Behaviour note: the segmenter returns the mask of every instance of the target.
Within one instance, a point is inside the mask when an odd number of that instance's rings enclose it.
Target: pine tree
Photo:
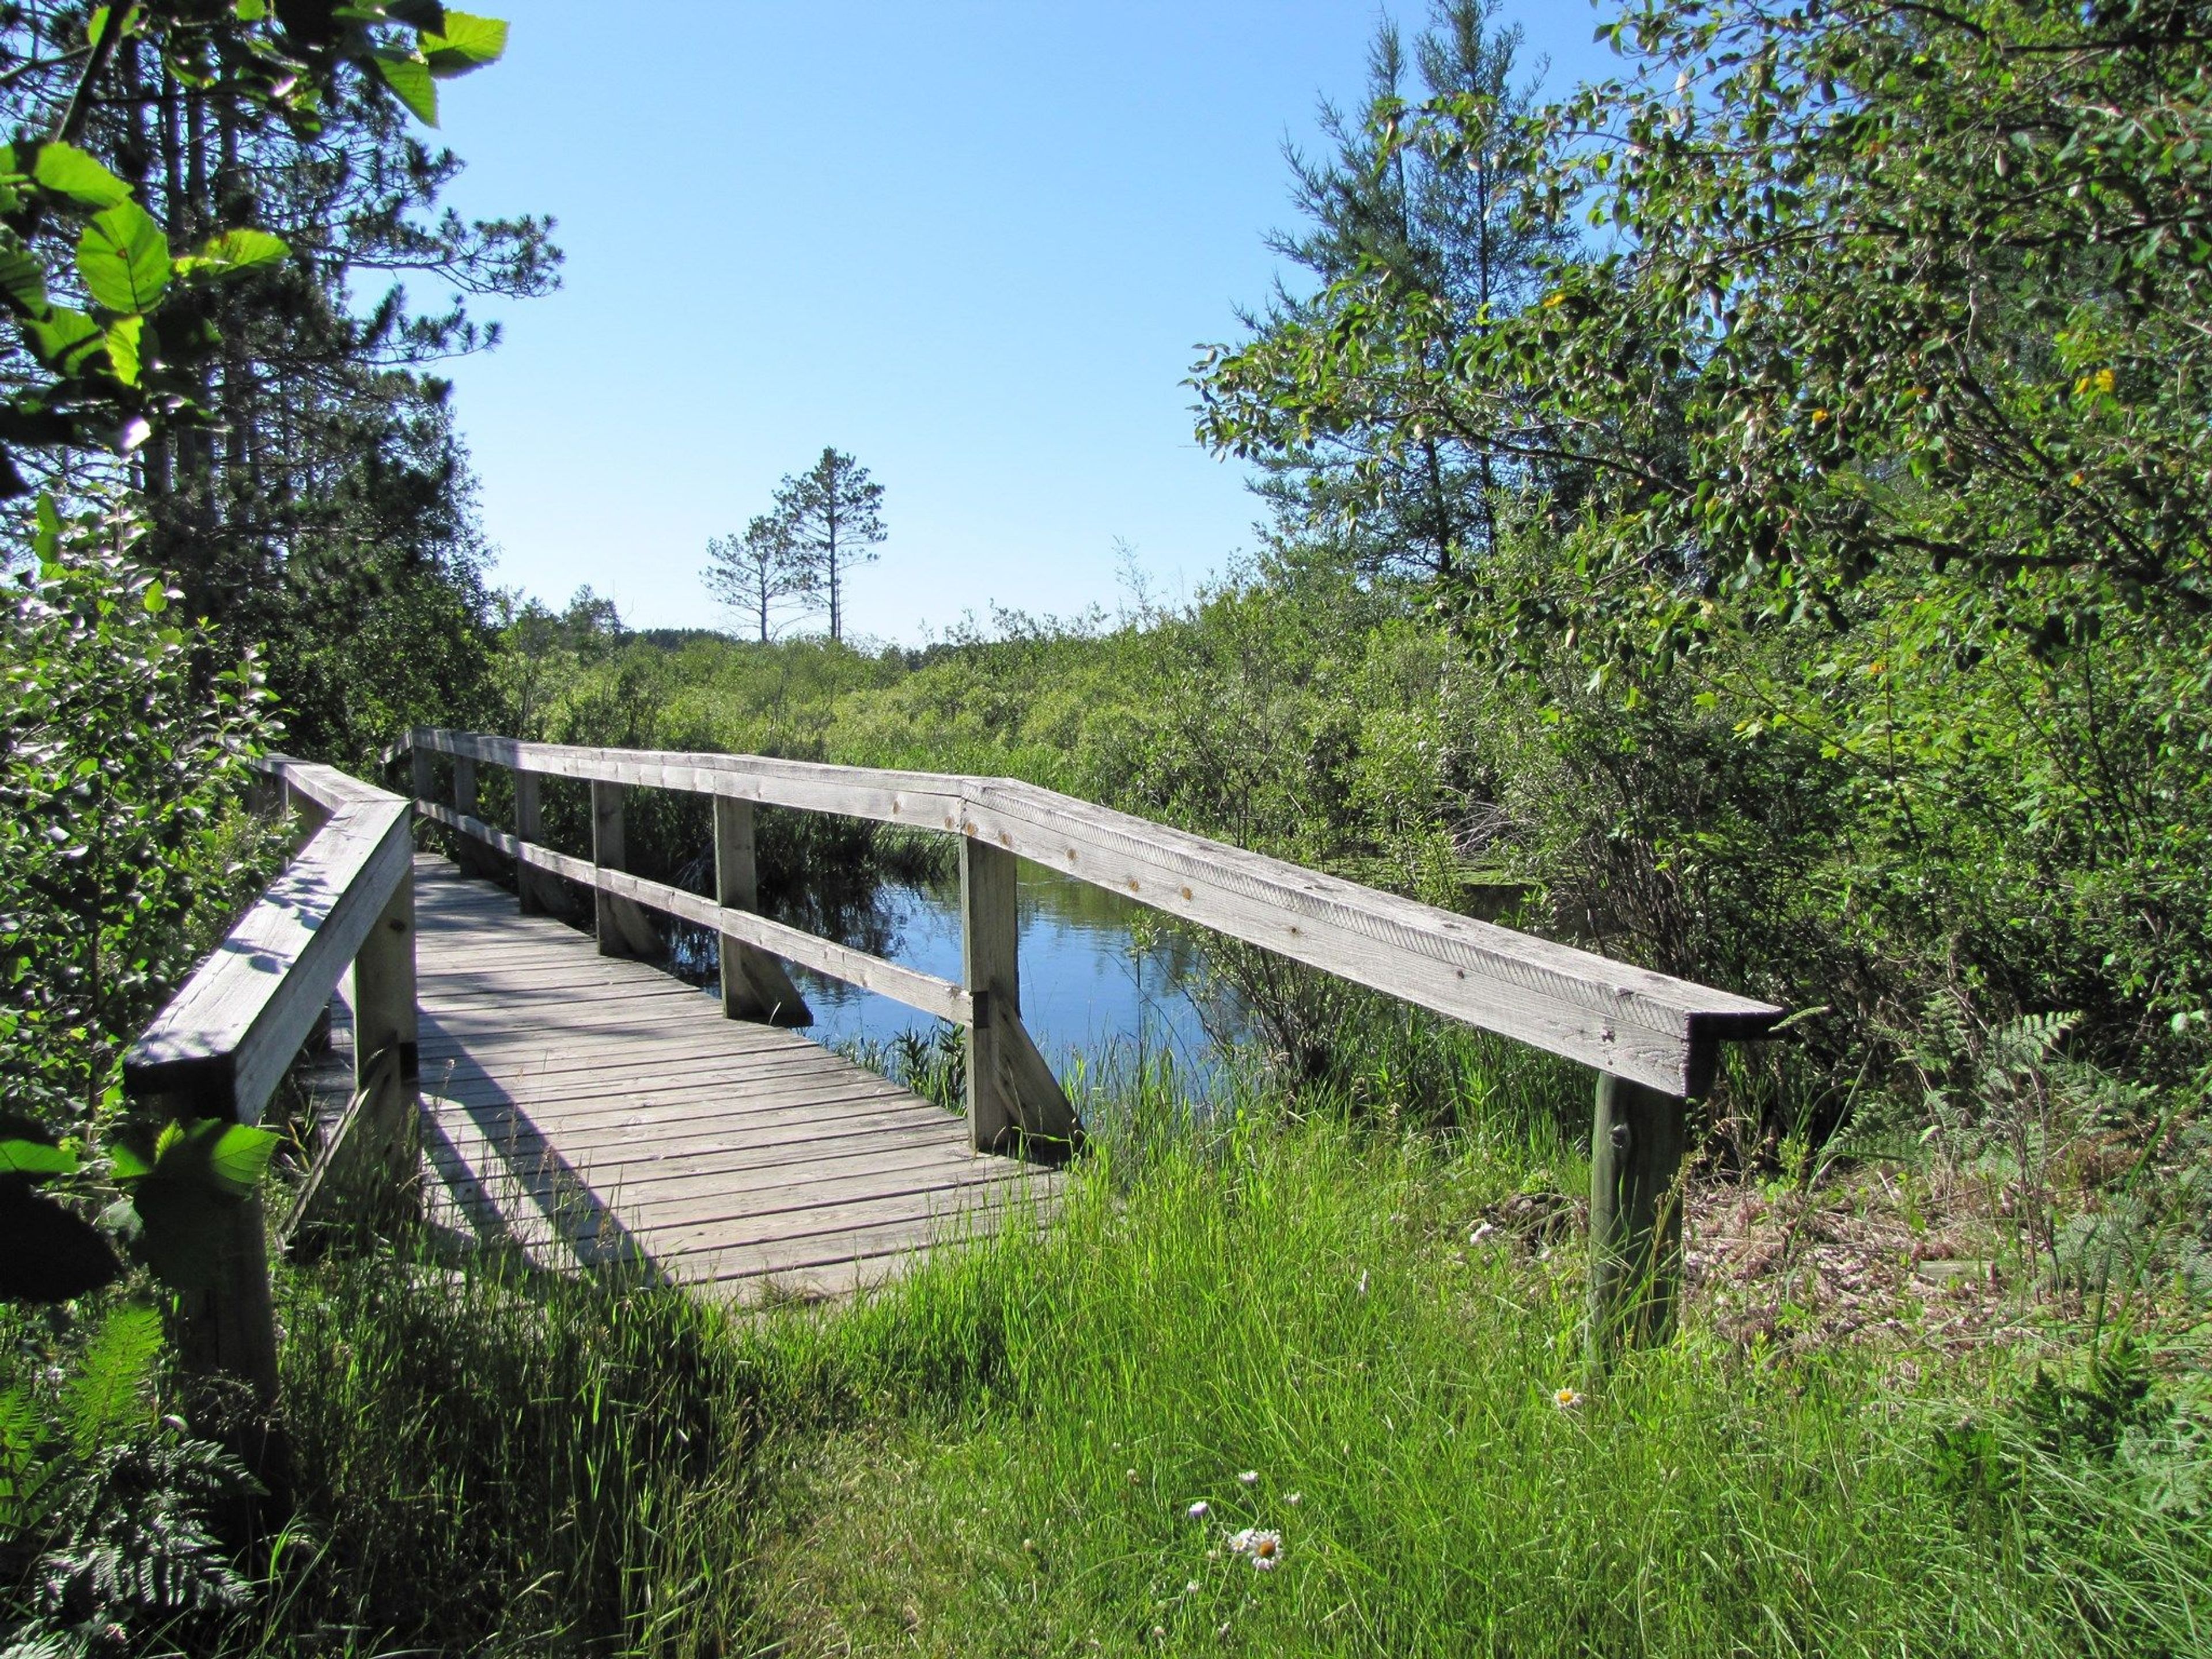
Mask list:
[[[1388,304],[1417,295],[1437,325],[1431,355],[1441,364],[1456,338],[1531,301],[1543,264],[1571,246],[1558,228],[1516,215],[1516,178],[1506,140],[1532,96],[1513,82],[1522,37],[1518,27],[1493,28],[1498,0],[1440,0],[1411,50],[1394,23],[1382,21],[1370,49],[1365,105],[1356,118],[1324,100],[1319,122],[1334,152],[1316,160],[1285,146],[1294,202],[1306,222],[1303,229],[1271,235],[1270,249],[1319,278],[1322,292],[1304,297],[1280,286],[1267,313],[1243,319],[1256,335],[1327,317],[1334,285],[1372,285]],[[1377,380],[1350,420],[1259,460],[1265,474],[1257,490],[1273,507],[1279,540],[1334,544],[1356,567],[1442,577],[1492,543],[1498,492],[1540,483],[1516,459],[1430,428],[1411,433],[1387,380]],[[1408,100],[1458,96],[1485,112],[1456,149],[1398,144],[1389,135]]]
[[[809,572],[800,562],[793,525],[780,514],[756,515],[741,535],[711,538],[708,544],[708,564],[702,577],[709,592],[719,603],[757,623],[759,642],[765,644],[773,637],[775,606],[791,599],[806,600],[814,592]]]
[[[852,567],[876,560],[875,547],[887,538],[880,508],[884,490],[854,458],[826,446],[817,463],[805,473],[784,478],[775,495],[775,515],[789,527],[798,569],[826,607],[831,640],[842,639],[844,585]]]

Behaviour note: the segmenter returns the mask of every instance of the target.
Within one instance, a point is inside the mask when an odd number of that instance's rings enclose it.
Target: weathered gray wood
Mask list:
[[[967,1097],[972,1145],[979,1151],[1042,1152],[1048,1146],[1071,1149],[1080,1132],[1075,1113],[1020,1022],[1017,863],[1012,854],[978,841],[966,839],[960,847],[963,983],[973,1006],[967,1030]]]
[[[355,957],[352,1000],[356,1093],[366,1097],[362,1111],[365,1163],[379,1170],[388,1193],[379,1193],[375,1207],[380,1214],[414,1215],[417,1210],[419,1054],[414,884],[410,867]],[[396,1065],[377,1066],[387,1050],[396,1057]]]
[[[1782,1018],[1780,1009],[1397,897],[1012,781],[836,767],[757,757],[526,744],[477,734],[417,731],[417,744],[586,779],[679,789],[939,829],[982,841],[1208,927],[1614,1074],[1696,1098],[1709,1090],[1717,1042],[1759,1036]]]
[[[195,1110],[256,1122],[285,1069],[317,1023],[340,978],[409,872],[412,845],[404,804],[387,795],[381,803],[349,804],[339,809],[136,1041],[125,1059],[125,1089],[137,1099],[187,1094],[201,1103]]]
[[[525,861],[646,908],[660,910],[846,982],[854,984],[956,1024],[965,1021],[969,999],[963,988],[781,924],[749,911],[730,908],[707,898],[516,841],[490,826],[433,805],[426,816],[517,854]]]
[[[724,1013],[728,1017],[792,1027],[811,1025],[813,1013],[779,961],[734,933],[719,933],[719,965]],[[753,809],[750,802],[718,795],[713,799],[717,901],[726,909],[757,911],[758,904]]]
[[[410,783],[418,809],[432,801],[434,796],[434,769],[433,755],[418,747],[414,750],[410,758]]]
[[[1600,1369],[1621,1344],[1663,1341],[1673,1331],[1680,1280],[1682,1243],[1680,1176],[1686,1141],[1686,1102],[1621,1077],[1600,1077],[1592,1146],[1589,1345],[1593,1364]]]
[[[246,1382],[258,1406],[265,1411],[276,1402],[279,1385],[276,1332],[267,1261],[264,1208],[258,1191],[245,1200],[221,1206],[206,1223],[213,1231],[214,1270],[206,1286],[178,1293],[175,1327],[179,1357],[186,1369],[204,1376],[222,1375]],[[232,1449],[245,1452],[266,1486],[283,1471],[264,1465],[241,1444]]]
[[[543,841],[541,787],[538,774],[525,769],[516,769],[512,773],[516,812],[515,836],[521,842],[536,842]],[[515,873],[519,907],[524,915],[541,914],[547,908],[539,884],[543,879],[526,861],[517,859]]]
[[[591,785],[593,840],[595,929],[600,953],[606,956],[649,957],[658,954],[660,944],[651,925],[632,901],[599,878],[626,868],[623,799],[621,786],[597,781]]]

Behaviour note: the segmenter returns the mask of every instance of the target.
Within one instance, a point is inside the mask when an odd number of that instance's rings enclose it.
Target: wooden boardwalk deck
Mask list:
[[[1049,1203],[1059,1177],[1049,1170],[970,1151],[965,1121],[787,1030],[724,1018],[717,1000],[645,963],[599,956],[592,938],[546,917],[521,915],[510,891],[460,874],[445,860],[418,856],[415,871],[424,1152],[431,1216],[483,1241],[512,1243],[544,1265],[563,1269],[621,1263],[741,1300],[773,1293],[833,1296],[890,1276],[933,1243],[994,1225],[1010,1203]]]

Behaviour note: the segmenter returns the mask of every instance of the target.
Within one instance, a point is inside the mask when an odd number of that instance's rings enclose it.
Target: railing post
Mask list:
[[[977,1152],[1028,1152],[1048,1158],[1063,1157],[1075,1147],[1081,1135],[1076,1115],[1020,1020],[1017,861],[1014,854],[969,835],[960,842],[963,985],[973,1001],[967,1032],[966,1080],[971,1144]]]
[[[970,836],[960,842],[963,986],[974,1000],[967,1035],[966,1085],[972,1147],[978,1152],[997,1151],[1010,1139],[1018,1119],[1017,1106],[1006,1085],[1000,1052],[1005,1021],[1018,1017],[1018,921],[1015,858]]]
[[[1675,1317],[1682,1256],[1680,1171],[1686,1137],[1686,1101],[1620,1077],[1601,1073],[1598,1076],[1591,1165],[1589,1349],[1592,1368],[1601,1370],[1622,1345],[1662,1342],[1672,1334]]]
[[[763,1021],[781,1026],[807,1026],[813,1022],[811,1010],[777,958],[727,933],[719,935],[719,963],[725,1017]],[[753,803],[726,795],[714,796],[716,901],[723,908],[754,911],[759,908]]]
[[[526,842],[543,843],[539,774],[518,769],[512,772],[515,800],[515,835]],[[538,882],[538,873],[529,864],[517,859],[516,882],[520,910],[522,915],[541,914],[545,908]]]
[[[453,758],[454,811],[471,818],[479,816],[477,768],[474,758],[457,755]],[[488,877],[492,873],[493,853],[469,835],[457,835],[454,842],[456,866],[466,874]]]
[[[656,939],[651,923],[635,902],[593,886],[595,930],[600,955],[623,957],[649,957],[655,953]],[[595,780],[591,782],[593,863],[598,868],[616,871],[626,870],[623,786]]]
[[[410,746],[410,774],[413,795],[416,801],[428,801],[433,799],[434,789],[434,752],[421,742],[418,732]]]
[[[592,824],[592,860],[597,868],[619,870],[625,866],[623,805],[620,786],[594,780],[590,784]],[[629,955],[619,921],[614,912],[614,896],[595,885],[593,892],[595,934],[601,956]]]
[[[372,1190],[396,1196],[395,1212],[411,1215],[418,1208],[420,1156],[418,1018],[416,994],[416,919],[412,868],[406,872],[356,957],[353,967],[355,1092],[363,1096],[360,1127]]]

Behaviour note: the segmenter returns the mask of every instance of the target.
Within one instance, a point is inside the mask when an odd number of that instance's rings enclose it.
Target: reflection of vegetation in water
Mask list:
[[[950,879],[955,854],[949,839],[830,814],[763,807],[756,811],[756,851],[761,912],[774,921],[878,957],[893,957],[901,945],[894,895],[901,888]],[[716,937],[709,930],[668,921],[670,967],[684,977],[707,981],[717,975]],[[704,895],[714,891],[714,850],[710,841],[673,873],[675,884]]]

